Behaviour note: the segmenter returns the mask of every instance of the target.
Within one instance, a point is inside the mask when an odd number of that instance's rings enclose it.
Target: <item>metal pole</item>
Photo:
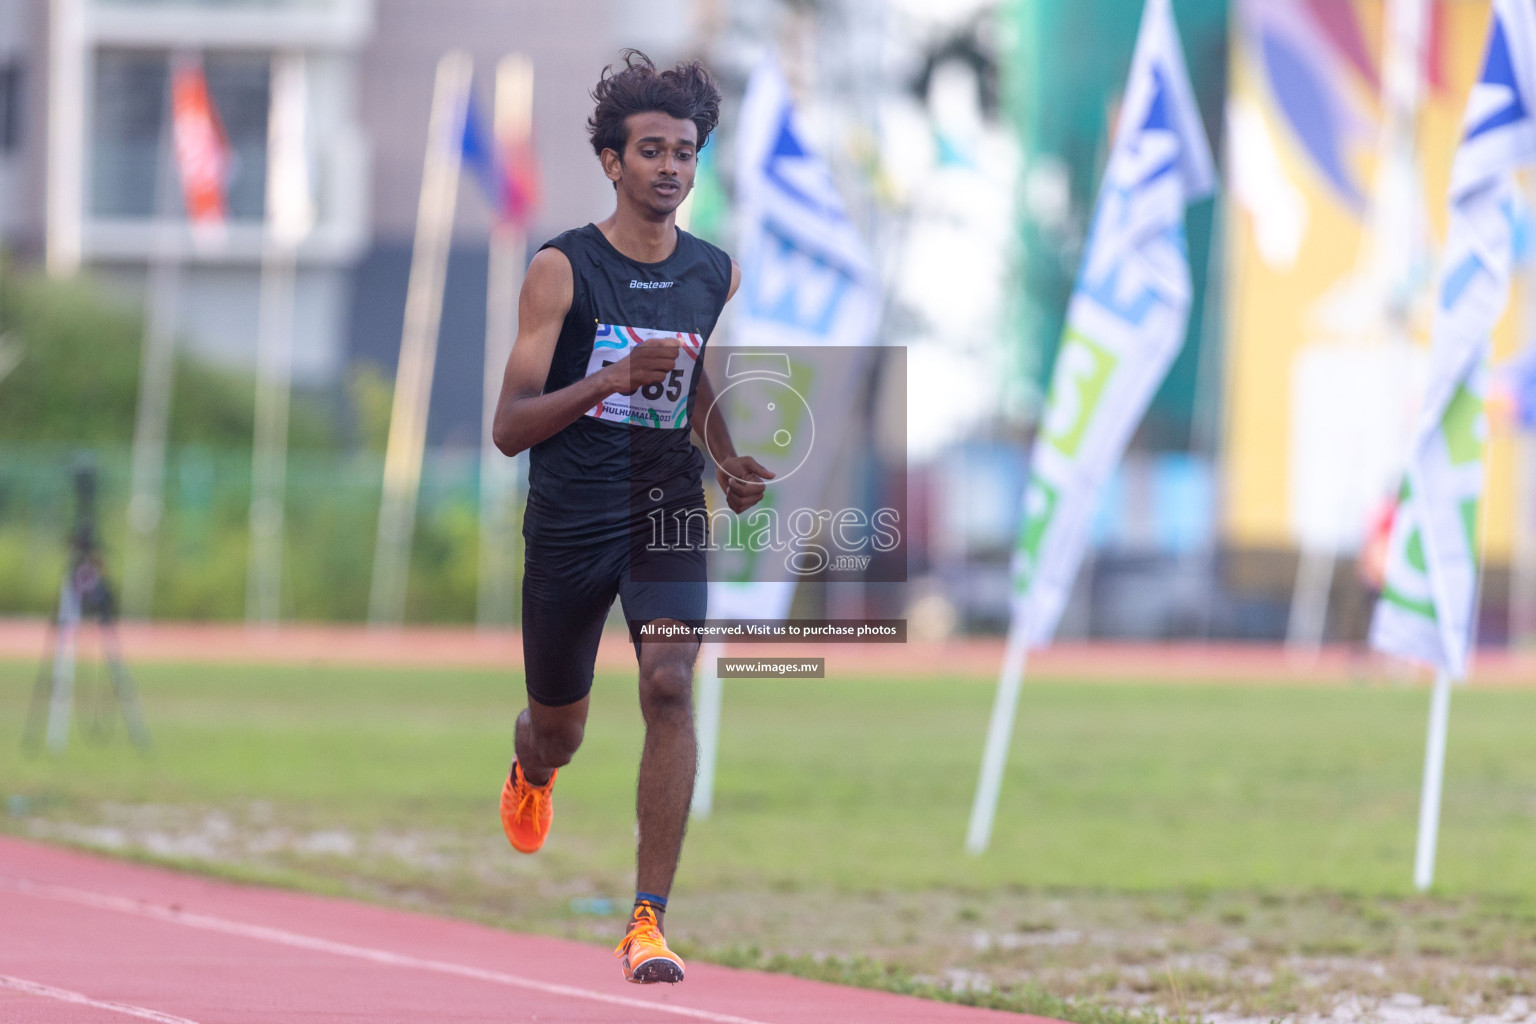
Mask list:
[[[1320,653],[1326,628],[1328,606],[1336,564],[1336,552],[1331,541],[1326,547],[1312,544],[1304,545],[1300,554],[1289,615],[1285,647],[1292,659],[1304,664],[1315,663]]]
[[[286,53],[273,59],[269,122],[266,233],[261,276],[258,327],[258,365],[252,469],[252,497],[250,509],[246,616],[248,624],[274,624],[279,620],[283,551],[286,468],[292,375],[297,247],[312,225],[313,209],[309,194],[305,134],[307,93],[303,55]]]
[[[128,541],[125,552],[124,591],[124,617],[147,618],[152,613],[159,528],[163,512],[163,493],[168,429],[174,379],[175,335],[181,276],[180,223],[171,217],[175,190],[174,157],[171,150],[173,112],[170,97],[173,67],[168,66],[166,96],[160,142],[157,149],[156,246],[149,276],[145,331],[141,360],[138,401],[132,453],[131,496],[128,508]]]
[[[50,26],[50,55],[48,71],[48,170],[47,183],[46,270],[53,277],[71,277],[79,270],[82,257],[82,228],[84,197],[85,95],[85,61],[83,0],[52,0]]]
[[[1212,512],[1222,509],[1219,467],[1223,381],[1221,373],[1220,347],[1226,338],[1224,305],[1221,300],[1226,273],[1225,263],[1227,251],[1225,201],[1219,196],[1213,203],[1203,301],[1199,351],[1197,356],[1192,407],[1189,452],[1194,459],[1206,458],[1212,484]],[[1217,587],[1219,516],[1218,512],[1203,542],[1191,550],[1190,558],[1204,577],[1206,597],[1199,608],[1199,639],[1209,641]]]
[[[482,630],[511,626],[514,605],[517,460],[501,455],[490,438],[503,376],[517,328],[516,307],[523,280],[526,234],[512,225],[497,225],[492,231],[489,245],[486,342],[484,359],[479,528],[480,548],[477,611],[477,624]]]
[[[1451,681],[1448,673],[1443,670],[1437,673],[1433,691],[1428,728],[1414,871],[1414,886],[1421,892],[1429,890],[1433,880],[1442,796]]]
[[[711,816],[713,804],[713,793],[720,731],[722,704],[722,687],[718,672],[718,660],[723,652],[723,645],[707,643],[701,645],[698,657],[699,688],[696,697],[695,719],[697,740],[697,767],[690,809],[692,818],[703,820]]]
[[[1021,616],[1015,615],[1010,625],[1005,656],[998,683],[966,840],[966,850],[973,854],[980,854],[988,848],[998,805],[1002,778],[1007,759],[1020,691],[1027,663],[1028,646]]]
[[[429,407],[462,151],[462,135],[473,64],[469,55],[457,51],[444,56],[438,64],[407,297],[404,322],[385,461],[383,487],[369,605],[369,623],[375,626],[398,625],[403,621],[410,548],[414,530]]]
[[[1449,671],[1442,669],[1437,672],[1432,697],[1426,744],[1425,766],[1421,792],[1421,805],[1415,857],[1414,883],[1419,892],[1427,891],[1433,883],[1443,786],[1445,750],[1447,741],[1449,700],[1452,680]],[[1479,503],[1478,548],[1476,563],[1477,574],[1470,617],[1467,658],[1462,679],[1469,675],[1477,647],[1484,584],[1488,528],[1489,506],[1485,496]],[[1491,451],[1485,454],[1484,473],[1491,460]]]
[[[279,618],[283,549],[286,466],[291,388],[295,270],[294,253],[271,244],[263,259],[258,330],[258,368],[252,472],[252,498],[249,513],[249,543],[246,612],[247,624],[275,624]]]
[[[502,380],[518,326],[517,304],[522,285],[527,244],[523,226],[503,219],[492,228],[489,243],[486,332],[484,351],[480,487],[480,546],[477,624],[482,630],[512,625],[515,587],[515,500],[517,463],[499,453],[490,437]],[[503,154],[519,152],[531,133],[533,64],[525,55],[511,55],[500,61],[497,71],[494,135]]]

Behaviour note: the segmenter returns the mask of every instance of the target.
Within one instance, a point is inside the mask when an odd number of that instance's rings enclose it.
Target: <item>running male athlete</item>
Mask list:
[[[720,416],[705,417],[715,398],[701,361],[704,345],[741,275],[729,255],[675,227],[675,212],[693,186],[697,155],[717,123],[721,94],[697,61],[661,71],[637,51],[625,51],[623,67],[605,69],[592,94],[596,107],[588,123],[592,146],[616,192],[616,209],[606,220],[557,235],[532,259],[520,299],[519,326],[493,423],[494,442],[508,456],[530,449],[522,623],[528,705],[516,722],[515,757],[501,796],[502,824],[513,847],[528,854],[541,848],[552,821],[551,792],[559,768],[569,763],[581,743],[601,630],[616,595],[621,601],[639,661],[639,699],[647,730],[638,775],[637,894],[627,933],[617,951],[625,979],[638,983],[682,981],[685,965],[666,945],[661,925],[681,849],[696,768],[691,683],[698,642],[646,640],[642,626],[700,623],[706,612],[705,540],[702,487],[703,455],[689,442],[690,427],[714,456],[728,506],[738,514],[759,501],[771,472],[735,450]],[[647,543],[657,511],[670,523],[688,525],[663,548]]]

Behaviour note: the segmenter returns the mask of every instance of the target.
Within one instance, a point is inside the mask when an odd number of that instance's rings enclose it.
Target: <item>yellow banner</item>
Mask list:
[[[1229,308],[1225,401],[1223,527],[1226,542],[1240,549],[1284,549],[1312,543],[1350,552],[1397,487],[1422,396],[1435,266],[1445,231],[1449,174],[1470,89],[1481,64],[1491,14],[1487,0],[1431,3],[1422,57],[1425,79],[1413,131],[1416,162],[1378,159],[1393,131],[1381,90],[1386,31],[1383,0],[1249,0],[1234,5],[1225,202]],[[1514,444],[1494,433],[1486,495],[1488,560],[1506,560],[1511,546]],[[1514,352],[1528,308],[1527,290],[1518,285],[1494,339],[1495,362]]]

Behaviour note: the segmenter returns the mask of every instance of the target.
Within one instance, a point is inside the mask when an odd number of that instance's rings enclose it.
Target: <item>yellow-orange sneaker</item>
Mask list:
[[[505,781],[500,800],[500,815],[505,834],[514,848],[523,853],[533,853],[541,848],[548,834],[552,820],[552,788],[559,770],[552,771],[549,782],[542,786],[532,786],[524,776],[520,765],[514,760],[513,771]]]
[[[620,958],[623,977],[629,982],[643,984],[662,982],[675,983],[682,981],[684,976],[684,964],[680,957],[670,951],[662,934],[653,907],[643,902],[637,909],[625,938],[615,951],[615,956]]]

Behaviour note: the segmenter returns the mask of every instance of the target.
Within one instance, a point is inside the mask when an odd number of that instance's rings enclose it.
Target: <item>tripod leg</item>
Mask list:
[[[139,707],[134,686],[121,654],[120,644],[110,614],[104,614],[100,618],[101,640],[108,671],[132,742],[142,751],[147,751],[151,744],[150,736]]]
[[[73,701],[76,643],[80,614],[80,599],[72,578],[66,578],[61,594],[59,620],[46,739],[49,750],[56,753],[62,752],[67,745]]]
[[[23,749],[35,753],[41,742],[42,730],[51,696],[51,686],[53,674],[53,667],[57,657],[56,647],[60,631],[58,614],[50,621],[48,634],[29,706],[23,737]]]

